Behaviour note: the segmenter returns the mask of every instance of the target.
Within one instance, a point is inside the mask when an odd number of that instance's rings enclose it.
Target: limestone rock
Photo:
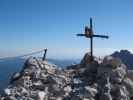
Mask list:
[[[110,56],[105,57],[101,62],[101,63],[98,62],[96,58],[92,61],[91,62],[90,54],[86,53],[80,64],[75,65],[73,66],[69,66],[69,68],[63,69],[58,68],[57,66],[46,61],[42,61],[41,59],[33,57],[29,58],[25,63],[23,68],[20,72],[14,73],[12,77],[11,78],[11,83],[5,90],[5,95],[0,95],[0,100],[132,100],[133,96],[133,84],[132,71],[128,71],[126,66],[122,62],[121,60]]]
[[[133,82],[133,70],[128,70],[127,73],[127,77],[130,78]]]

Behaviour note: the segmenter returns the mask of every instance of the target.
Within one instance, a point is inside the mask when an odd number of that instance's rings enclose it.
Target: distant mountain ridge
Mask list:
[[[130,51],[126,50],[119,50],[121,51],[117,51],[110,55],[117,58],[120,58],[121,59],[123,63],[127,65],[128,69],[133,69],[133,55]]]

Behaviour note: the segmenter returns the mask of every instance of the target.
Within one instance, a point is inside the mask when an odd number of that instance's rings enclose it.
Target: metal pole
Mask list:
[[[44,49],[44,53],[43,58],[42,60],[45,61],[46,59],[47,49]]]
[[[93,37],[91,37],[90,40],[90,49],[91,51],[90,50],[91,54],[91,61],[93,61]]]

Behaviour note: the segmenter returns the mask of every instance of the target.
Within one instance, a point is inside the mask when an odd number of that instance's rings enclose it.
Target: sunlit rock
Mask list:
[[[39,58],[31,57],[25,62],[24,66],[21,71],[16,73],[12,75],[11,79],[11,83],[5,90],[5,95],[0,95],[0,100],[132,100],[133,96],[133,84],[132,71],[128,71],[126,66],[122,62],[121,60],[110,56],[105,57],[104,59],[99,61],[94,56],[94,58],[93,62],[89,53],[86,53],[82,60],[80,64],[69,66],[69,68],[63,69],[61,69],[55,65],[43,60]]]

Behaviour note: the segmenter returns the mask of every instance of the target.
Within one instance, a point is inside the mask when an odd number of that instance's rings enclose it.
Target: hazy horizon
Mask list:
[[[76,59],[74,60],[78,59],[82,59],[85,54],[85,53],[89,52],[89,49],[83,50],[81,50],[77,52],[73,51],[75,52],[70,51],[72,52],[69,51],[69,53],[68,50],[67,50],[65,48],[64,53],[65,51],[65,50],[68,52],[65,52],[68,54],[62,53],[55,53],[55,55],[52,51],[48,51],[47,58],[47,59],[51,59],[64,60],[69,60],[74,59],[72,60]],[[102,58],[106,56],[110,55],[116,51],[125,50],[127,50],[131,52],[132,54],[133,52],[133,50],[125,49],[118,49],[120,50],[116,49],[106,48],[107,49],[104,48],[105,51],[103,51],[103,48],[96,48],[94,51],[94,56]],[[32,52],[23,53],[19,53],[15,55],[14,53],[14,55],[10,55],[4,56],[2,57],[1,55],[0,60],[4,58],[25,58],[28,59],[26,58],[31,57],[29,56],[19,57],[21,55],[27,54],[33,52],[31,51]],[[32,55],[31,56],[39,57],[42,57],[43,56],[43,52],[38,54]],[[58,49],[57,51],[59,51]]]

